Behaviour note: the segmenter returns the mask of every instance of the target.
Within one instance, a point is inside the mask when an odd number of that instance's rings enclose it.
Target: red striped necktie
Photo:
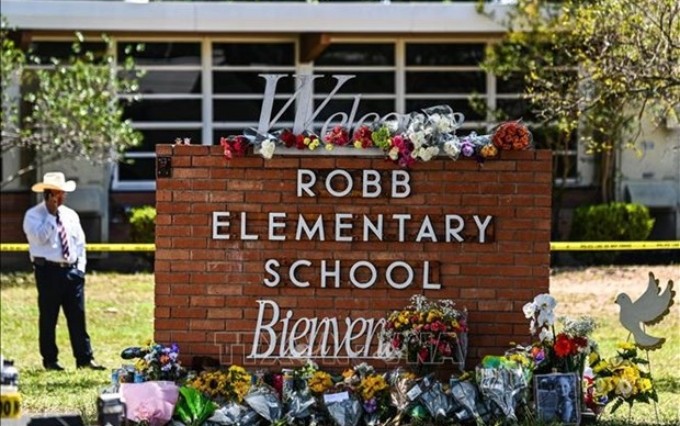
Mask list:
[[[62,253],[63,257],[67,260],[70,258],[70,254],[67,234],[65,228],[62,223],[59,216],[59,212],[57,212],[56,215],[57,230],[61,244]]]

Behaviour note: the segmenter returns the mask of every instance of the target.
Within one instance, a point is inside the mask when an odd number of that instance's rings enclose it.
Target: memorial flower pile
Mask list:
[[[405,168],[411,167],[418,162],[427,162],[443,153],[455,160],[461,156],[475,158],[480,162],[497,156],[500,150],[522,150],[530,148],[532,143],[531,133],[525,125],[518,121],[502,123],[493,134],[479,135],[475,132],[460,137],[455,133],[462,125],[465,117],[460,113],[454,113],[449,105],[438,105],[405,115],[389,114],[383,118],[371,123],[362,123],[353,129],[346,127],[342,124],[334,125],[320,137],[308,131],[301,134],[295,134],[287,128],[273,133],[261,134],[254,129],[248,129],[240,136],[222,137],[220,141],[227,159],[244,155],[248,145],[256,146],[256,151],[266,159],[271,159],[279,147],[313,151],[323,147],[329,151],[337,147],[346,147],[361,149],[376,147],[383,151],[385,158]]]
[[[632,343],[619,343],[616,356],[608,359],[601,359],[597,353],[593,353],[591,360],[591,366],[593,374],[594,388],[592,394],[593,403],[599,405],[613,404],[610,412],[614,412],[625,403],[631,406],[636,402],[647,403],[658,402],[658,398],[651,375],[646,368],[648,361],[638,356],[636,346]]]
[[[538,340],[527,350],[533,358],[537,369],[542,372],[556,371],[561,372],[576,372],[581,375],[584,369],[587,358],[591,351],[596,349],[596,342],[589,337],[597,326],[592,318],[585,316],[575,319],[564,317],[559,319],[563,326],[562,330],[557,334],[555,330],[555,317],[554,310],[557,304],[556,300],[548,294],[540,294],[531,302],[526,304],[523,309],[526,318],[530,320],[530,332]]]
[[[382,336],[383,341],[393,348],[398,358],[405,358],[410,362],[414,362],[420,365],[441,362],[444,358],[453,359],[460,363],[464,361],[467,348],[467,312],[454,309],[454,303],[450,300],[429,301],[424,295],[414,295],[410,300],[410,304],[401,310],[394,311],[387,316],[385,330]]]

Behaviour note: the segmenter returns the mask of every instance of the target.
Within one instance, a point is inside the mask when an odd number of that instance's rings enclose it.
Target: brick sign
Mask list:
[[[432,299],[452,299],[460,309],[467,308],[469,328],[468,367],[485,354],[501,354],[511,341],[525,341],[529,335],[521,307],[536,294],[548,291],[551,202],[551,153],[547,151],[502,152],[500,158],[480,165],[472,160],[434,159],[406,171],[377,157],[278,156],[266,161],[254,156],[224,160],[221,147],[158,145],[156,155],[171,159],[169,177],[158,178],[155,274],[155,341],[179,343],[185,361],[194,356],[212,356],[224,364],[259,365],[292,365],[301,358],[314,358],[321,364],[352,365],[362,358],[377,361],[386,349],[379,343],[380,320],[390,311],[403,308],[413,294],[423,294]]]

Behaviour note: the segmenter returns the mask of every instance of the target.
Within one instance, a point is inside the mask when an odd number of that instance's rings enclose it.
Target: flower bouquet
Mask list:
[[[241,403],[244,397],[250,388],[251,382],[251,376],[242,366],[232,365],[225,371],[221,370],[211,371],[203,371],[192,380],[188,382],[188,386],[197,390],[214,400],[222,402],[232,402]]]
[[[424,295],[414,295],[410,300],[410,304],[403,309],[391,312],[386,319],[385,329],[381,337],[385,343],[392,347],[399,358],[405,358],[421,367],[429,364],[442,363],[449,358],[463,369],[467,350],[467,312],[454,309],[454,303],[450,300],[429,301]]]
[[[178,381],[186,375],[179,359],[179,345],[174,344],[167,346],[148,341],[146,347],[139,348],[144,355],[137,359],[135,366],[136,374],[140,381],[160,380],[173,381]]]
[[[390,395],[389,385],[383,374],[376,373],[373,367],[365,363],[361,363],[353,368],[343,371],[344,384],[352,388],[359,397],[364,411],[364,421],[367,426],[383,424],[390,415],[389,403]]]
[[[243,157],[246,153],[249,146],[249,143],[245,136],[239,135],[240,136],[220,137],[220,145],[222,146],[223,150],[224,157],[227,159],[231,159],[235,157]]]
[[[519,121],[512,121],[501,124],[496,130],[492,138],[493,145],[500,150],[525,150],[531,147],[533,139],[531,134],[526,125]]]
[[[480,364],[476,369],[476,379],[480,392],[486,399],[494,404],[501,412],[501,416],[513,420],[517,421],[516,409],[519,403],[525,402],[523,398],[529,385],[526,379],[527,376],[523,369],[522,365],[511,359],[505,356],[485,356]]]
[[[540,294],[531,302],[524,305],[523,310],[526,317],[531,320],[530,325],[531,334],[538,339],[528,351],[536,364],[536,372],[575,372],[581,377],[585,366],[585,362],[590,352],[596,349],[596,342],[589,337],[597,326],[591,317],[584,316],[574,320],[567,317],[562,317],[558,320],[563,324],[562,332],[555,333],[555,317],[554,310],[557,304],[556,300],[548,294]]]
[[[595,352],[591,357],[591,366],[594,377],[593,403],[603,406],[613,402],[611,411],[613,414],[624,402],[631,406],[636,402],[649,403],[653,401],[658,402],[658,398],[651,375],[648,370],[642,367],[648,364],[647,360],[638,357],[637,349],[633,343],[620,343],[616,356],[606,360],[601,358]]]
[[[337,125],[325,134],[324,139],[327,149],[331,149],[335,146],[344,146],[348,144],[350,140],[348,132],[344,127]]]

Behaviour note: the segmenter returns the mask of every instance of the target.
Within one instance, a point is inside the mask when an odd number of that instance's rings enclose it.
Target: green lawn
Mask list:
[[[20,373],[24,411],[31,413],[79,413],[91,423],[95,423],[96,415],[95,401],[98,394],[110,382],[110,371],[96,372],[76,370],[71,352],[63,315],[58,326],[58,342],[61,352],[60,361],[68,370],[62,373],[44,372],[38,350],[36,292],[32,274],[0,274],[0,312],[1,322],[0,347],[4,356],[16,360]],[[125,347],[141,344],[144,340],[153,336],[153,274],[124,275],[94,272],[88,275],[86,288],[88,327],[97,361],[112,369],[121,365],[120,351]],[[593,315],[602,325],[594,336],[601,342],[601,352],[607,356],[613,355],[616,343],[626,339],[626,332],[618,323],[615,306],[607,290],[599,289],[588,283],[578,283],[586,290],[572,291],[561,283],[570,278],[557,274],[551,278],[551,292],[559,299],[558,313],[568,315]],[[654,328],[654,334],[668,336],[669,340],[663,349],[649,353],[660,399],[658,411],[660,424],[679,424],[680,404],[680,340],[678,336],[680,321],[678,301],[665,322]],[[633,424],[657,424],[654,407],[641,404],[635,406],[629,416],[628,408],[622,407],[615,416],[603,415],[602,420],[616,425]]]

